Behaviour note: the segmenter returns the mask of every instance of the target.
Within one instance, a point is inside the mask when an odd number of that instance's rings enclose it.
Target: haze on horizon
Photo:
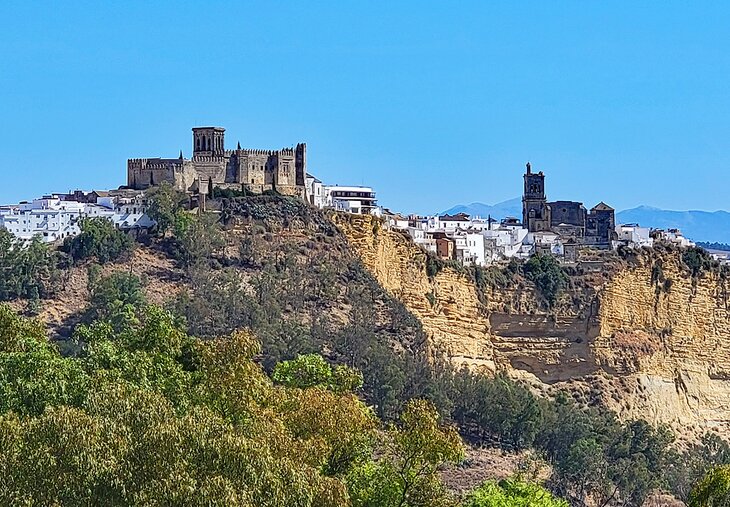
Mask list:
[[[460,3],[414,2],[385,5],[326,1],[314,7],[292,2],[212,2],[197,5],[162,2],[91,3],[74,1],[55,4],[7,2],[0,6],[4,29],[0,34],[0,128],[1,172],[0,203],[15,202],[53,191],[116,187],[125,183],[125,164],[128,157],[190,155],[190,127],[209,123],[225,127],[228,146],[280,148],[307,141],[309,171],[328,183],[373,185],[383,205],[406,212],[432,212],[471,202],[496,203],[520,195],[525,161],[546,172],[549,199],[575,199],[591,205],[603,200],[618,210],[643,204],[672,209],[726,209],[723,188],[730,186],[730,95],[726,91],[730,65],[730,41],[726,33],[730,4],[701,2],[613,3],[471,2]]]

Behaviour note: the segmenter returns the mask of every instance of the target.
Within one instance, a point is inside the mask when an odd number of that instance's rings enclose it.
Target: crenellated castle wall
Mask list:
[[[284,148],[279,150],[242,149],[224,150],[224,129],[216,127],[193,128],[193,138],[194,153],[192,159],[188,160],[182,158],[174,159],[129,159],[127,166],[127,185],[133,188],[142,189],[159,184],[165,181],[170,182],[178,189],[184,191],[200,190],[206,192],[210,181],[214,186],[243,188],[256,193],[274,189],[283,194],[290,195],[304,196],[304,183],[306,172],[306,144],[300,144],[295,148]]]

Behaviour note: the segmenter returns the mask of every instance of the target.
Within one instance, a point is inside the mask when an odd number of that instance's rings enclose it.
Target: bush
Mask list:
[[[69,254],[75,263],[90,258],[95,258],[101,263],[117,260],[130,253],[134,245],[133,240],[126,234],[116,228],[111,221],[104,218],[85,218],[80,220],[81,233],[74,237],[66,238],[61,249]]]
[[[176,247],[175,255],[184,267],[188,268],[194,265],[209,261],[214,253],[225,247],[225,239],[217,222],[217,217],[212,214],[205,214],[179,213],[175,219],[174,230],[175,243]]]
[[[5,301],[21,298],[32,300],[49,296],[60,288],[61,278],[61,272],[57,266],[60,257],[54,252],[38,237],[33,238],[30,242],[26,243],[16,238],[5,229],[0,228],[0,301]]]
[[[318,354],[300,355],[297,359],[282,362],[276,365],[271,378],[277,383],[290,387],[306,388],[315,387],[322,387],[337,392],[351,392],[361,387],[363,383],[362,374],[358,371],[343,365],[333,368]]]
[[[183,211],[188,198],[185,194],[176,190],[167,182],[163,182],[162,184],[152,189],[148,193],[149,205],[147,213],[152,219],[156,221],[157,231],[163,236],[174,226],[177,215]]]
[[[689,270],[693,277],[697,277],[704,271],[711,269],[713,264],[713,260],[709,253],[702,248],[694,247],[690,247],[682,252],[682,261]]]
[[[98,266],[93,266],[89,271],[89,277],[88,286],[90,295],[86,318],[87,322],[98,320],[110,323],[116,330],[120,329],[128,324],[127,320],[133,319],[138,310],[146,304],[146,299],[141,280],[134,274],[121,271],[117,271],[105,276],[100,275]]]
[[[463,370],[454,376],[453,400],[454,406],[452,415],[454,419],[463,429],[476,428],[481,439],[497,439],[503,446],[515,448],[526,448],[532,446],[536,436],[543,422],[543,413],[536,397],[524,387],[504,377],[489,378],[485,376]]]
[[[553,306],[560,294],[567,287],[568,278],[558,261],[554,256],[547,254],[535,254],[524,264],[523,269],[526,277],[533,282],[550,306]]]
[[[554,497],[551,493],[539,485],[525,482],[516,477],[495,483],[487,482],[478,487],[469,494],[463,503],[463,507],[568,507],[569,503],[564,500]]]
[[[689,496],[688,503],[689,507],[725,507],[730,505],[730,466],[722,466],[711,470],[693,489]]]

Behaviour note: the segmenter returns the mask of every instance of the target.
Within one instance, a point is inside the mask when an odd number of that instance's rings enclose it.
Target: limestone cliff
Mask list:
[[[470,275],[448,266],[428,276],[426,253],[401,232],[382,229],[378,220],[371,217],[335,215],[334,219],[364,263],[384,287],[403,302],[422,323],[434,349],[446,354],[455,364],[491,372],[502,371],[527,381],[541,391],[567,390],[583,403],[603,403],[624,418],[640,417],[656,423],[666,423],[687,437],[713,429],[730,438],[730,320],[725,279],[711,270],[692,277],[676,253],[666,254],[658,260],[644,254],[629,262],[617,262],[597,273],[582,273],[571,282],[571,288],[558,305],[549,311],[532,285],[524,280],[507,286],[480,290]],[[655,261],[661,264],[663,284],[656,279]]]

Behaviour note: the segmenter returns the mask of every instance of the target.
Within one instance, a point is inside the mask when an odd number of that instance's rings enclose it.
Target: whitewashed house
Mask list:
[[[340,211],[357,214],[369,214],[381,216],[381,210],[378,206],[375,192],[372,187],[358,186],[335,186],[324,186],[324,206]]]
[[[640,248],[645,246],[650,247],[653,245],[653,239],[650,234],[650,229],[647,227],[641,227],[637,224],[622,224],[615,227],[618,239],[617,238],[618,243],[634,248]]]
[[[305,189],[307,202],[312,205],[320,209],[325,208],[325,195],[323,182],[312,175],[307,174],[305,180]]]
[[[98,203],[82,202],[67,199],[68,195],[64,196],[56,194],[10,206],[0,207],[0,226],[21,240],[29,240],[36,236],[40,237],[44,242],[50,243],[63,240],[68,237],[77,235],[81,232],[80,223],[81,218],[104,218],[112,221],[115,226],[123,230],[153,227],[154,223],[146,213],[146,205],[143,194],[138,193],[131,195],[104,195],[97,198]]]
[[[685,237],[679,229],[674,228],[665,230],[659,229],[653,230],[651,234],[658,240],[676,244],[680,246],[685,247],[695,246],[695,243]]]
[[[469,228],[471,221],[469,215],[462,213],[457,213],[459,214],[451,215],[447,214],[434,217],[433,224],[433,229],[438,231],[453,232],[457,230],[465,230]]]

